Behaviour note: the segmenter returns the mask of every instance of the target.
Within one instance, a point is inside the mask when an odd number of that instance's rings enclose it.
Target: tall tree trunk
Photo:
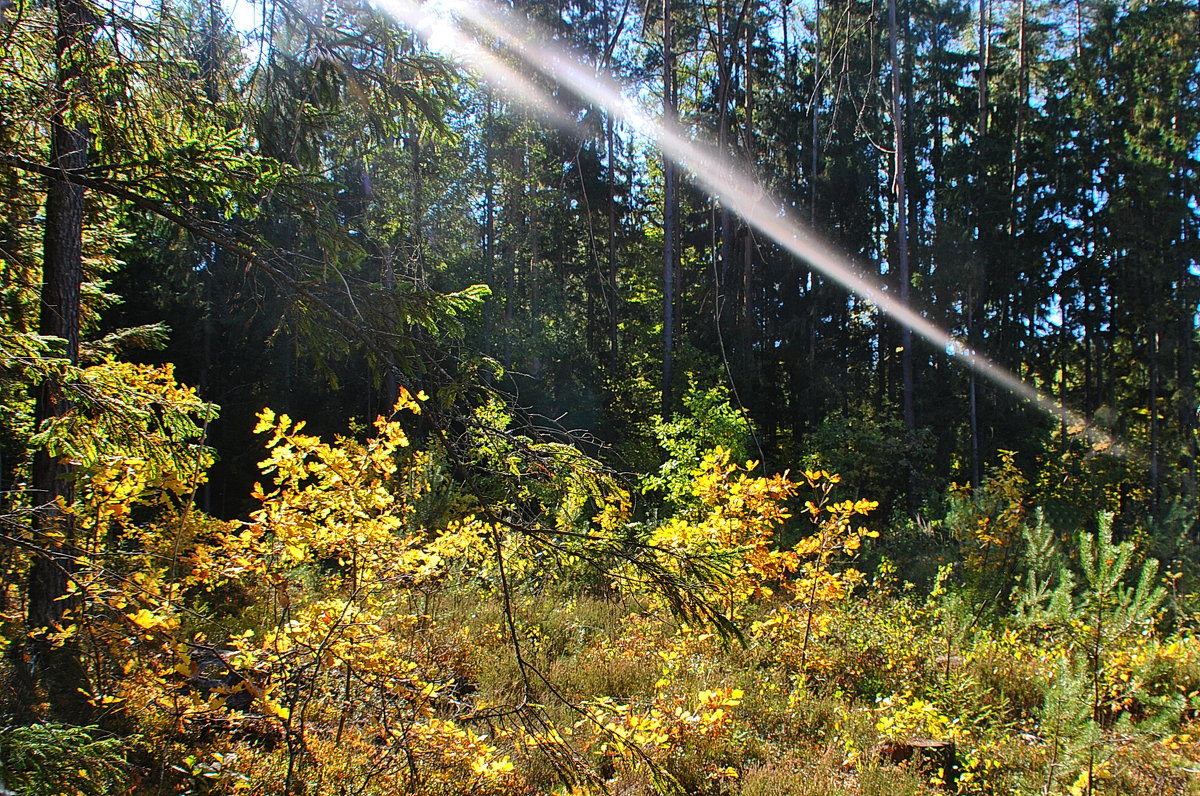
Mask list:
[[[971,483],[973,488],[978,489],[981,484],[981,472],[982,468],[979,439],[977,400],[977,381],[973,372],[969,380],[969,413],[971,460]]]
[[[900,60],[901,70],[903,129],[905,148],[905,163],[904,168],[907,209],[910,270],[915,269],[919,270],[921,266],[923,208],[926,201],[921,173],[918,167],[917,152],[915,85],[915,47],[905,46]],[[905,42],[912,40],[911,3],[905,3],[903,7],[897,9],[899,19],[898,40]]]
[[[485,271],[488,284],[495,289],[496,272],[495,225],[495,185],[492,137],[494,133],[494,108],[490,92],[485,95],[485,132],[482,138],[484,149],[484,238],[483,244]],[[483,308],[483,338],[490,347],[493,333],[493,302],[487,301]]]
[[[782,6],[781,19],[783,70],[782,91],[789,100],[790,108],[799,96],[796,74],[795,60],[789,34],[791,15],[791,0],[785,0]],[[787,147],[784,157],[785,167],[785,184],[787,192],[786,199],[790,201],[797,195],[800,181],[798,158],[801,142],[797,136],[794,146]]]
[[[1150,453],[1149,471],[1150,491],[1150,515],[1158,519],[1160,508],[1160,451],[1159,392],[1159,356],[1160,336],[1155,323],[1149,336],[1148,390]]]
[[[904,118],[901,100],[901,84],[896,0],[888,2],[894,154],[893,181],[893,193],[896,217],[896,263],[898,268],[899,298],[902,304],[909,305],[910,281],[908,226],[908,196],[905,183]],[[915,434],[915,415],[913,391],[913,337],[911,327],[901,326],[902,405],[903,421],[910,443]],[[916,473],[910,462],[908,476],[908,503],[910,514],[916,511]]]
[[[895,250],[900,301],[907,306],[910,296],[910,282],[907,193],[905,183],[904,120],[901,98],[901,87],[896,0],[888,1],[894,153],[893,182],[894,209],[896,216],[896,229]],[[915,430],[915,412],[913,404],[913,378],[912,333],[910,328],[902,326],[901,331],[902,363],[902,408],[905,427],[910,434]]]
[[[396,284],[395,277],[395,250],[390,240],[383,245],[381,255],[381,284],[389,301],[394,294]],[[386,366],[383,382],[383,399],[382,408],[385,414],[389,413],[397,400],[399,393],[399,383],[397,375],[397,368],[390,361]],[[396,328],[396,320],[390,304],[387,313],[388,328]]]
[[[716,36],[716,64],[718,84],[717,95],[718,114],[717,145],[723,158],[732,158],[731,143],[734,137],[731,103],[736,105],[736,68],[738,49],[749,8],[749,0],[743,0],[735,17],[729,21],[729,7],[723,2],[718,5]],[[736,250],[737,224],[726,204],[722,203],[720,210],[720,229],[719,284],[722,288],[730,283],[731,275],[736,273]],[[748,64],[743,71],[748,78]],[[743,121],[743,130],[750,123]]]
[[[413,204],[411,209],[413,230],[413,271],[416,279],[423,283],[425,279],[425,249],[423,217],[425,210],[423,193],[424,177],[421,129],[414,123],[408,134],[408,147],[411,153],[411,171]]]
[[[618,226],[617,209],[617,184],[618,176],[615,163],[615,141],[614,122],[611,114],[607,114],[605,121],[605,143],[606,149],[608,188],[607,219],[608,233],[607,238],[608,284],[607,288],[608,304],[609,366],[610,376],[615,379],[617,375],[620,361],[619,346],[620,299],[619,286],[619,267],[617,247]]]
[[[1083,28],[1083,0],[1076,0],[1074,5],[1075,19],[1074,53],[1077,64],[1081,60],[1082,52]]]
[[[989,100],[988,93],[990,49],[990,9],[989,0],[979,0],[978,62],[979,138],[983,138],[987,132],[989,112],[988,107]]]
[[[944,73],[938,70],[935,78],[932,121],[933,142],[930,157],[930,167],[932,175],[932,194],[931,198],[933,226],[931,243],[936,251],[939,233],[945,226],[947,204],[944,200],[945,176],[945,134],[943,122],[947,115]],[[932,55],[935,64],[943,64],[945,56],[945,26],[939,22],[933,34]],[[930,268],[938,266],[932,256]]]
[[[821,71],[822,43],[821,0],[815,0],[814,25],[815,49],[813,67],[813,86],[810,104],[810,136],[811,160],[809,184],[809,220],[815,227],[816,219],[817,189],[817,179],[819,171],[819,112],[823,75]]]
[[[617,245],[618,222],[617,215],[617,195],[618,175],[616,161],[615,127],[613,113],[605,110],[603,131],[605,154],[607,189],[607,239],[606,243],[607,275],[604,291],[606,298],[608,348],[607,357],[607,371],[610,384],[616,385],[620,364],[619,351],[619,301]],[[612,57],[623,27],[624,12],[615,32],[611,28],[610,22],[612,15],[607,0],[602,5],[602,31],[604,42],[602,66],[606,70],[611,68]]]
[[[742,224],[742,290],[741,325],[743,372],[749,375],[752,367],[755,336],[755,295],[754,252],[755,241],[753,229],[747,224]],[[744,163],[755,164],[754,109],[754,74],[753,53],[755,34],[753,25],[746,25],[745,54],[743,65],[744,75],[742,141]]]
[[[220,9],[218,0],[208,0],[207,30],[205,34],[204,45],[200,53],[200,70],[206,98],[214,107],[220,100],[220,94],[217,82],[217,77],[219,66],[219,57]]]
[[[36,517],[37,541],[45,553],[35,557],[29,573],[27,619],[31,636],[22,680],[31,691],[39,685],[44,689],[55,718],[80,724],[89,720],[92,711],[85,695],[88,683],[77,642],[70,638],[57,644],[45,638],[57,625],[70,623],[67,613],[78,604],[69,598],[69,582],[77,566],[76,529],[72,516],[59,508],[74,501],[71,466],[42,449],[34,454],[32,485],[36,501],[43,506]],[[40,333],[67,341],[62,355],[74,364],[78,362],[84,209],[84,189],[60,177],[51,177],[47,183],[41,300]],[[65,173],[81,171],[88,164],[89,131],[84,123],[70,119],[71,93],[81,75],[78,50],[84,46],[93,24],[87,8],[77,0],[57,0],[55,105],[50,118],[50,167]],[[62,382],[49,377],[38,387],[34,417],[38,427],[72,409]]]
[[[989,18],[990,13],[989,0],[979,0],[978,52],[978,114],[976,140],[976,149],[979,165],[975,196],[975,214],[978,268],[986,268],[985,259],[987,255],[988,239],[984,210],[986,199],[985,183],[986,178],[984,149],[989,125],[988,81],[990,51]],[[972,485],[978,489],[981,482],[982,463],[980,449],[978,407],[978,385],[975,371],[971,370],[968,377],[969,407],[969,422],[971,441],[971,469]],[[976,286],[984,281],[972,274],[972,286],[968,294],[967,316],[968,339],[973,350],[978,347],[976,314],[983,301],[983,290]]]
[[[734,47],[729,45],[729,33],[726,28],[727,18],[727,6],[720,0],[717,5],[715,39],[717,83],[717,148],[722,158],[730,158],[730,122],[729,103],[732,92]],[[734,228],[733,218],[726,202],[722,201],[719,212],[719,236],[720,242],[718,280],[718,291],[728,283],[728,276],[733,266]],[[716,296],[717,305],[717,319],[719,323],[721,295]]]
[[[1010,200],[1008,224],[1008,231],[1010,236],[1015,234],[1018,213],[1017,198],[1022,167],[1025,114],[1029,98],[1028,77],[1029,73],[1026,30],[1027,26],[1027,0],[1020,0],[1018,14],[1018,93],[1014,131],[1010,185]]]
[[[1195,339],[1191,318],[1181,317],[1177,319],[1177,338],[1180,351],[1177,368],[1177,380],[1181,387],[1179,391],[1178,415],[1183,436],[1185,453],[1183,478],[1185,485],[1182,497],[1193,502],[1197,499],[1198,464],[1200,459],[1200,420],[1197,416],[1195,370]]]
[[[675,281],[679,256],[677,244],[679,203],[677,170],[675,164],[664,154],[663,331],[663,361],[661,394],[662,414],[665,419],[670,417],[673,402],[672,391],[673,369]],[[664,121],[669,126],[674,126],[678,115],[676,87],[673,18],[672,0],[663,0],[663,69]]]

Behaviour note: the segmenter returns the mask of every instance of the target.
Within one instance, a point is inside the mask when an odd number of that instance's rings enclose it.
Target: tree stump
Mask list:
[[[958,770],[956,744],[951,741],[922,738],[915,738],[904,740],[890,740],[882,742],[876,749],[876,756],[883,763],[900,764],[912,761],[917,770],[930,776],[940,775],[945,789],[951,791],[956,789]]]

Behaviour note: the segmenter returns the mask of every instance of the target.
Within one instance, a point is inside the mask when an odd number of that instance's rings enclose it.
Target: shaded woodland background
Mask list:
[[[886,3],[697,4],[678,9],[666,62],[659,5],[521,7],[584,60],[618,76],[653,104],[667,92],[685,128],[714,142],[869,273],[896,287],[900,245],[908,260],[910,301],[937,324],[1130,446],[1127,462],[1082,448],[1071,433],[921,343],[901,349],[902,331],[868,304],[786,255],[712,200],[682,186],[664,207],[661,161],[644,140],[578,98],[575,135],[545,128],[372,12],[350,6],[260,8],[262,27],[238,34],[221,7],[181,6],[160,13],[112,9],[79,69],[70,99],[89,117],[88,291],[85,338],[164,321],[172,329],[161,352],[136,356],[175,363],[181,378],[227,409],[207,437],[222,456],[203,499],[221,515],[235,516],[252,466],[247,417],[264,404],[295,410],[337,429],[346,417],[373,418],[400,374],[438,383],[438,369],[418,356],[494,359],[494,383],[531,411],[597,435],[608,461],[633,472],[658,466],[646,415],[679,409],[689,385],[730,388],[757,428],[763,458],[777,470],[809,459],[831,463],[900,515],[934,511],[947,482],[977,482],[1000,448],[1017,451],[1024,467],[1051,463],[1151,517],[1195,493],[1196,140],[1195,8],[1176,3],[1087,3],[901,3],[897,22],[899,119],[894,119]],[[42,177],[14,162],[44,163],[53,60],[22,61],[40,30],[23,6],[8,11],[6,103],[6,288],[12,329],[35,329]],[[452,346],[427,297],[477,284],[492,288]],[[669,271],[673,357],[663,373],[664,266]],[[904,195],[895,194],[895,132],[903,136]],[[673,218],[672,262],[664,263],[664,217]],[[235,241],[272,260],[269,268],[249,264]],[[147,201],[184,214],[185,224],[146,209]],[[320,314],[322,303],[335,307],[354,329]],[[903,245],[896,234],[900,204],[909,220]],[[872,477],[869,459],[901,463]]]

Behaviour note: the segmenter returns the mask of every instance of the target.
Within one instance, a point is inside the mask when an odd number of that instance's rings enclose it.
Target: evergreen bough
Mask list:
[[[97,727],[47,723],[0,728],[0,796],[15,793],[24,796],[59,796],[63,794],[78,794],[82,796],[101,796],[116,792],[126,779],[123,739],[109,736]]]

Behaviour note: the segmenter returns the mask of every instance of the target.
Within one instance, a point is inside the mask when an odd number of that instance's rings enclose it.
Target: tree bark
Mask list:
[[[904,129],[898,49],[898,33],[896,0],[888,0],[891,74],[894,156],[893,177],[893,190],[896,218],[896,259],[899,294],[900,301],[905,305],[909,303],[910,283],[907,193],[905,183]],[[905,428],[911,434],[915,428],[915,415],[913,403],[913,379],[912,330],[907,327],[901,327],[902,363],[902,406]]]
[[[1020,0],[1018,11],[1018,96],[1016,104],[1010,185],[1010,200],[1008,230],[1010,236],[1014,235],[1018,211],[1017,202],[1018,190],[1022,168],[1025,113],[1029,100],[1029,72],[1026,35],[1027,21],[1027,7],[1026,0]]]
[[[821,0],[815,0],[814,17],[814,29],[815,49],[813,63],[813,86],[810,104],[810,151],[811,161],[809,183],[809,221],[815,228],[816,220],[817,190],[817,180],[819,172],[819,113],[823,76],[821,69],[822,47]]]
[[[908,196],[905,184],[904,119],[901,99],[901,85],[896,0],[888,0],[894,154],[893,191],[896,218],[896,262],[898,273],[900,303],[908,306],[910,298],[910,277],[908,223]],[[910,443],[914,440],[915,424],[913,369],[913,337],[911,327],[901,326],[902,410],[904,426]],[[916,512],[916,473],[910,461],[908,469],[908,505],[910,514]]]
[[[619,266],[617,247],[618,228],[617,207],[617,182],[618,176],[615,163],[615,142],[614,121],[611,114],[607,114],[605,120],[605,139],[608,187],[607,218],[608,231],[607,240],[608,280],[607,291],[609,366],[610,377],[616,380],[620,367],[619,335],[620,311]]]
[[[485,98],[485,133],[482,139],[484,151],[484,251],[485,271],[489,285],[495,288],[496,274],[496,262],[495,239],[496,235],[495,214],[495,185],[492,138],[494,134],[494,119],[493,102],[490,93]],[[483,336],[490,346],[493,335],[492,316],[494,311],[493,302],[485,302],[483,310]]]
[[[72,466],[40,449],[34,455],[32,483],[35,502],[42,506],[35,519],[36,541],[44,552],[35,558],[29,572],[27,618],[30,637],[22,673],[29,698],[33,698],[39,685],[44,690],[55,719],[86,724],[92,712],[85,694],[89,682],[74,638],[53,642],[48,637],[57,627],[70,624],[69,613],[78,603],[68,598],[69,584],[77,566],[76,529],[72,516],[60,509],[74,500]],[[72,364],[78,363],[84,211],[84,188],[53,175],[47,181],[43,251],[43,276],[39,333],[65,340],[63,355]],[[77,0],[57,0],[55,104],[50,117],[50,168],[57,172],[78,172],[87,166],[90,135],[85,124],[70,119],[71,93],[81,75],[77,50],[84,45],[93,23],[86,7]],[[70,411],[72,405],[60,380],[52,377],[44,380],[36,392],[35,423],[37,427]]]
[[[989,0],[980,0],[979,9],[978,97],[979,103],[979,127],[978,134],[981,139],[986,134],[988,125],[988,78],[990,54],[990,37],[989,33],[990,19],[990,11]]]
[[[1149,471],[1150,493],[1150,512],[1152,517],[1156,519],[1160,518],[1160,444],[1159,401],[1159,356],[1160,336],[1155,323],[1149,335],[1148,389],[1150,453]]]
[[[664,202],[663,313],[663,357],[661,406],[663,418],[670,418],[673,401],[672,397],[675,281],[679,256],[677,247],[679,202],[677,169],[672,161],[664,155]],[[675,80],[674,36],[672,15],[673,11],[671,0],[663,0],[663,67],[664,121],[669,126],[674,126],[678,115]]]
[[[743,224],[741,244],[742,264],[741,309],[742,367],[744,373],[749,374],[752,368],[755,337],[755,312],[754,231],[748,224]],[[744,68],[744,75],[742,141],[743,156],[747,164],[753,164],[755,160],[754,113],[754,74],[753,51],[755,36],[753,25],[746,25]]]
[[[987,268],[984,259],[987,255],[989,237],[985,228],[984,207],[986,194],[984,184],[986,178],[983,149],[986,138],[989,121],[988,92],[988,78],[990,49],[988,0],[979,0],[978,52],[978,115],[976,141],[976,149],[980,167],[977,177],[975,208],[976,237],[981,268]],[[971,442],[971,473],[972,485],[978,489],[981,482],[982,465],[980,448],[978,406],[978,388],[976,372],[972,370],[969,375],[969,419]],[[982,291],[978,286],[983,282],[972,273],[972,284],[968,295],[967,310],[968,341],[973,349],[977,346],[976,331],[976,317],[977,307],[982,305]]]

